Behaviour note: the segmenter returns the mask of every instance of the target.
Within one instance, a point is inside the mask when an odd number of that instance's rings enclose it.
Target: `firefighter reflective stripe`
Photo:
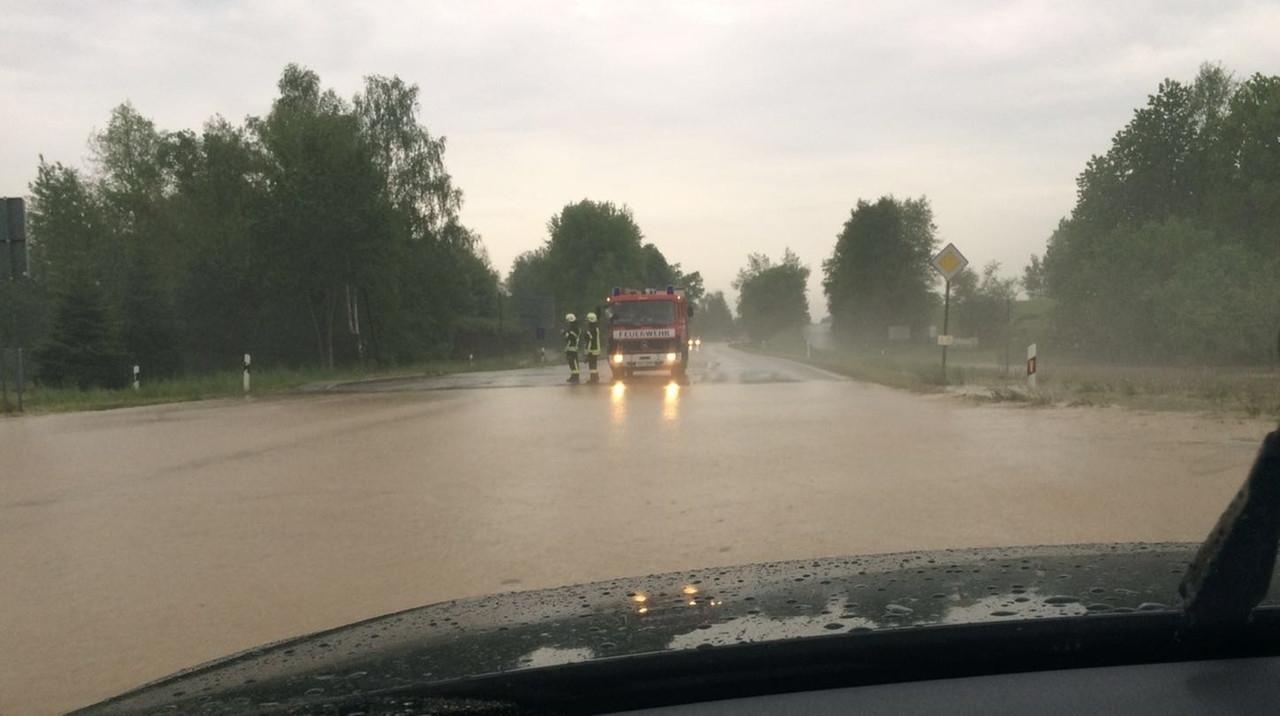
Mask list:
[[[566,329],[563,334],[565,341],[565,351],[576,353],[578,349],[579,337],[578,332],[572,329]]]
[[[599,355],[601,351],[601,334],[598,326],[592,326],[587,329],[586,336],[587,344],[586,349],[589,354],[595,355]]]
[[[566,355],[570,370],[570,375],[575,376],[579,375],[579,363],[577,357],[576,351],[566,351]]]

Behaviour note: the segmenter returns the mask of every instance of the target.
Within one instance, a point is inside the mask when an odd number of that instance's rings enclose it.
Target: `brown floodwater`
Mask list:
[[[223,401],[0,420],[0,714],[52,713],[88,704],[169,672],[257,644],[435,601],[661,571],[817,556],[973,546],[1202,539],[1239,484],[1269,423],[1207,416],[1095,408],[1049,409],[975,404],[952,396],[921,396],[851,381],[798,364],[707,345],[697,356],[690,386],[669,386],[664,379],[638,380],[627,386],[564,386],[560,367],[402,381],[276,399]]]

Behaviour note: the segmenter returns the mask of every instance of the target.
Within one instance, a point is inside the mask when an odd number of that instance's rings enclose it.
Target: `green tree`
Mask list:
[[[701,300],[705,294],[704,280],[699,271],[684,273],[680,263],[674,263],[670,265],[670,273],[664,285],[672,285],[683,289],[688,300],[695,303]]]
[[[737,308],[743,327],[750,338],[757,341],[798,336],[804,326],[810,322],[806,293],[806,284],[810,272],[788,248],[781,261],[775,264],[767,255],[753,253],[748,256],[746,267],[740,270],[732,286],[739,292]]]
[[[823,263],[824,288],[835,334],[846,341],[879,342],[887,340],[889,325],[906,325],[918,330],[928,321],[933,279],[929,263],[936,244],[932,212],[927,198],[899,200],[887,195],[874,203],[859,200],[838,237],[832,257]]]
[[[1280,140],[1276,137],[1280,126],[1280,76],[1256,74],[1236,87],[1228,102],[1226,112],[1213,127],[1214,131],[1208,143],[1209,175],[1206,181],[1214,190],[1207,199],[1208,217],[1212,224],[1226,229],[1259,256],[1274,257],[1280,252],[1280,241],[1276,240],[1275,227],[1280,225]]]
[[[97,282],[85,276],[82,280],[70,280],[57,296],[51,335],[35,355],[40,380],[51,385],[70,385],[85,389],[96,387],[113,388],[122,386],[126,380],[126,364],[115,343],[103,293]]]
[[[126,277],[127,286],[120,305],[120,340],[123,354],[129,363],[142,366],[151,377],[172,377],[180,371],[182,359],[178,324],[172,305],[159,289],[154,271],[144,258],[138,257]]]
[[[386,179],[375,164],[372,148],[361,134],[360,123],[347,104],[331,91],[322,91],[317,74],[294,65],[287,66],[278,84],[280,94],[267,117],[252,123],[256,136],[272,158],[265,173],[268,209],[260,222],[260,244],[277,286],[304,304],[314,334],[317,354],[322,364],[332,367],[335,363],[335,337],[340,309],[353,286],[358,291],[392,272],[390,226],[384,191]]]
[[[643,235],[630,210],[610,203],[585,200],[566,206],[548,221],[548,240],[546,258],[552,283],[550,288],[556,302],[558,313],[572,311],[581,313],[597,305],[613,286],[642,286],[669,269],[665,259],[656,248],[642,244]]]
[[[113,246],[105,239],[106,231],[101,203],[91,187],[76,170],[59,163],[48,163],[41,156],[36,178],[31,185],[32,201],[29,217],[31,272],[34,278],[54,292],[64,292],[75,281],[112,262]]]
[[[982,345],[1002,345],[1008,333],[1010,307],[1017,294],[1017,279],[999,277],[1000,263],[993,261],[984,266],[980,276],[968,267],[952,280],[953,304],[952,310],[953,332],[978,337]]]
[[[527,335],[536,337],[540,331],[544,342],[549,339],[551,329],[557,325],[555,299],[552,287],[553,280],[546,256],[548,248],[544,245],[538,249],[522,253],[514,260],[506,282],[509,309],[508,313],[525,330]]]
[[[735,335],[736,329],[732,312],[722,291],[717,291],[706,294],[698,303],[694,319],[696,331],[704,338],[710,340],[726,340],[731,338]]]
[[[235,365],[243,351],[268,364],[315,362],[329,365],[368,358],[390,362],[503,348],[503,298],[479,237],[457,219],[462,197],[443,164],[444,140],[429,133],[419,118],[418,89],[395,77],[370,76],[350,102],[323,88],[316,73],[292,64],[284,69],[269,113],[237,125],[215,116],[199,131],[162,131],[128,102],[117,107],[91,142],[92,170],[88,175],[43,159],[32,192],[33,296],[45,304],[86,305],[73,290],[89,279],[99,293],[108,345],[117,346],[152,375],[179,369],[207,370]],[[54,340],[48,328],[40,340]]]
[[[438,238],[446,225],[455,221],[462,202],[462,192],[454,187],[443,161],[445,139],[433,137],[419,119],[419,88],[396,77],[373,76],[365,77],[364,90],[354,99],[354,110],[378,167],[386,177],[386,191],[389,200],[409,223],[410,237],[416,240]]]
[[[463,193],[455,187],[443,161],[446,140],[432,136],[419,118],[419,88],[396,77],[367,76],[363,92],[354,100],[354,108],[376,164],[385,177],[384,199],[394,210],[390,236],[393,259],[384,280],[360,291],[369,298],[364,304],[371,328],[376,328],[377,348],[399,359],[425,354],[465,354],[497,350],[507,338],[499,335],[502,322],[497,275],[488,262],[478,237],[457,220]]]
[[[1032,254],[1028,264],[1024,269],[1024,273],[1021,282],[1023,288],[1031,298],[1037,298],[1043,295],[1045,291],[1044,269],[1043,264],[1037,255]]]
[[[269,363],[289,355],[290,326],[299,322],[298,313],[285,310],[286,301],[270,293],[260,249],[255,244],[254,225],[266,207],[261,178],[266,159],[260,146],[254,144],[244,130],[217,116],[206,123],[200,136],[185,131],[169,135],[164,157],[168,172],[174,176],[175,192],[167,207],[174,233],[181,237],[184,271],[175,292],[175,308],[184,337],[184,366],[190,369],[209,370],[236,364],[241,354],[248,352]]]
[[[1077,205],[1050,237],[1043,263],[1042,288],[1053,303],[1054,336],[1070,350],[1113,360],[1193,360],[1199,362],[1261,362],[1271,354],[1278,311],[1273,287],[1280,268],[1280,243],[1274,239],[1280,213],[1280,78],[1257,75],[1239,84],[1221,67],[1206,64],[1191,84],[1166,79],[1113,140],[1107,153],[1091,158],[1078,180]],[[1208,285],[1203,277],[1212,277],[1217,286]]]
[[[596,309],[613,287],[660,288],[670,285],[684,288],[690,301],[696,301],[704,292],[700,272],[685,273],[679,263],[671,263],[654,244],[644,242],[644,236],[629,209],[606,202],[584,200],[566,206],[548,221],[548,240],[541,249],[521,255],[513,265],[507,283],[516,311],[532,320],[533,316],[559,315],[568,312],[583,313]],[[541,322],[531,324],[526,321],[526,326],[544,326]],[[549,300],[554,308],[546,308]]]
[[[1174,218],[1161,222],[1149,222],[1139,227],[1123,227],[1107,233],[1107,240],[1098,243],[1093,254],[1080,260],[1070,277],[1079,282],[1060,289],[1051,283],[1059,299],[1053,318],[1067,328],[1064,337],[1072,347],[1109,360],[1147,361],[1177,358],[1199,361],[1264,362],[1269,358],[1276,328],[1280,323],[1280,284],[1274,280],[1274,263],[1261,262],[1247,247],[1222,240],[1219,234],[1192,221]]]

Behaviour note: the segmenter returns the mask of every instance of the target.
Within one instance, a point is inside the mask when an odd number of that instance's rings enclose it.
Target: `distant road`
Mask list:
[[[964,546],[1145,540],[1200,540],[1239,484],[1267,423],[1100,409],[1038,409],[970,404],[953,397],[915,395],[852,381],[802,364],[712,345],[695,354],[689,386],[669,390],[666,379],[638,380],[625,388],[563,385],[563,366],[349,385],[324,393],[250,401],[234,400],[0,420],[0,714],[52,713],[74,708],[186,666],[260,643],[439,600],[685,568],[815,556]]]

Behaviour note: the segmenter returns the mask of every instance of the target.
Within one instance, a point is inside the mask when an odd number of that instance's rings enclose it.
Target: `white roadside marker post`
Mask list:
[[[247,353],[243,355],[243,392],[247,395],[250,391],[250,375],[251,355]]]
[[[132,387],[134,391],[138,391],[140,388],[140,366],[136,364],[132,367],[133,382],[132,380]]]

